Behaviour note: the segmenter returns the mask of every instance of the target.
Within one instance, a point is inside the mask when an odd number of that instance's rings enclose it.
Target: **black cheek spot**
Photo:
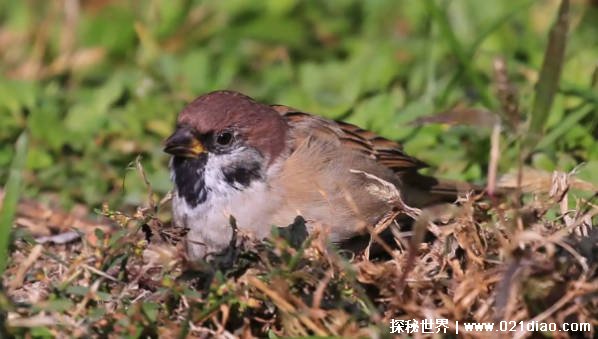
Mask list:
[[[173,168],[175,175],[175,183],[177,190],[177,194],[185,199],[185,200],[192,208],[206,201],[208,192],[205,186],[205,177],[204,179],[205,166],[207,162],[207,155],[202,155],[198,158],[188,158],[174,157],[173,162]]]
[[[227,183],[233,187],[238,189],[248,187],[254,180],[258,180],[262,179],[261,168],[260,164],[257,162],[252,162],[248,164],[236,164],[224,169],[223,170],[224,179]]]

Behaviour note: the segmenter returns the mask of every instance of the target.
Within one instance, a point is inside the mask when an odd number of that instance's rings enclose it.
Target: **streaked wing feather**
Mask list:
[[[408,155],[403,150],[400,144],[377,135],[352,124],[324,119],[307,113],[298,111],[290,107],[282,105],[274,105],[271,107],[281,114],[291,123],[304,123],[309,124],[311,129],[310,133],[326,138],[335,137],[341,142],[343,146],[362,153],[396,172],[410,171],[414,171],[428,166],[426,163]]]

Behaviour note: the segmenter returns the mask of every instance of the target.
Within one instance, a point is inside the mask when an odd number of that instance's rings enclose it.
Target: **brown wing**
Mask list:
[[[408,205],[420,208],[443,202],[454,202],[458,196],[471,191],[479,193],[483,191],[483,187],[477,186],[462,182],[449,180],[440,180],[434,177],[423,175],[416,171],[421,168],[428,167],[427,164],[405,153],[400,144],[379,136],[372,132],[360,128],[354,125],[342,122],[337,122],[295,110],[289,106],[275,105],[271,106],[293,124],[303,125],[310,135],[316,134],[318,138],[334,138],[344,146],[360,152],[395,172],[403,183],[402,190],[404,194],[403,198]]]
[[[348,148],[361,152],[365,155],[374,159],[379,163],[389,168],[395,172],[415,171],[428,166],[426,163],[408,155],[403,150],[400,144],[379,136],[372,132],[360,128],[349,123],[334,121],[322,118],[306,113],[298,111],[290,107],[281,105],[273,105],[272,107],[286,118],[290,122],[297,124],[308,124],[310,128],[310,133],[318,134],[322,137],[331,137],[338,138],[342,145]]]

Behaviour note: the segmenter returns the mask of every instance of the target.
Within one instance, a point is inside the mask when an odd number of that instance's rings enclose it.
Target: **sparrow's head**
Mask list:
[[[255,180],[263,180],[266,170],[285,148],[287,126],[281,115],[268,105],[261,104],[242,94],[230,91],[217,91],[198,97],[179,113],[175,132],[166,140],[164,151],[172,155],[172,172],[178,194],[183,195],[192,206],[204,201],[209,191],[221,191],[224,195],[232,189],[238,190],[248,186]]]
[[[256,102],[251,98],[240,93],[231,91],[217,91],[200,96],[188,105],[179,113],[176,130],[166,141],[164,151],[176,157],[197,158],[206,153],[220,154],[227,153],[243,147],[249,147],[254,149],[270,161],[280,154],[284,148],[287,125],[280,115],[269,106]]]

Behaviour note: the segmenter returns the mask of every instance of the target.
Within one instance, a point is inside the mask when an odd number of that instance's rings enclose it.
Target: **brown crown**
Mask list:
[[[202,95],[186,106],[179,114],[178,123],[182,125],[188,125],[200,133],[218,132],[229,128],[236,129],[250,146],[254,147],[272,160],[281,153],[285,146],[285,139],[288,126],[279,113],[269,106],[258,102],[251,98],[238,92],[221,90]]]

